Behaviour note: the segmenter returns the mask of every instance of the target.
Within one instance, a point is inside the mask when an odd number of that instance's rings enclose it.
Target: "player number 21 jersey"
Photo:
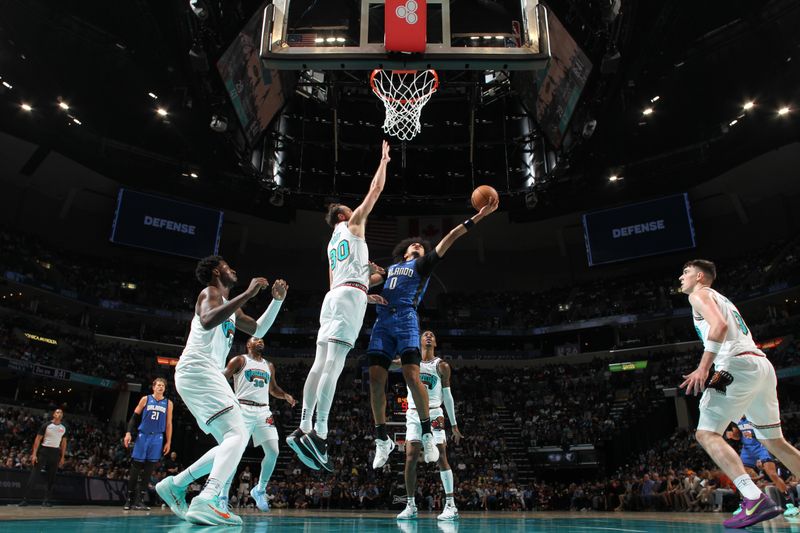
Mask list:
[[[745,353],[765,354],[758,348],[752,338],[752,334],[735,305],[718,292],[710,288],[705,288],[701,290],[708,290],[717,304],[722,315],[726,319],[728,330],[720,351],[714,359],[715,368],[724,368],[724,364],[730,357]],[[708,340],[708,334],[710,326],[706,320],[695,311],[693,311],[693,321],[700,340],[704,343]]]
[[[328,261],[331,272],[331,287],[335,287],[344,283],[353,282],[369,286],[369,255],[366,241],[350,232],[347,220],[336,225],[327,248]]]

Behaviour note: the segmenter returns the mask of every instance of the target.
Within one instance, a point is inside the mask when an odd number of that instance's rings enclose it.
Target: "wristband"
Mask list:
[[[722,346],[721,342],[710,340],[706,340],[704,347],[705,351],[716,354],[720,352]]]
[[[471,219],[466,219],[462,224],[462,225],[468,232],[471,228],[471,227],[475,225],[475,222]]]

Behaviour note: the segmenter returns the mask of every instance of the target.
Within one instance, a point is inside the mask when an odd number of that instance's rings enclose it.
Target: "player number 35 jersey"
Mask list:
[[[749,330],[736,306],[725,297],[711,288],[705,288],[701,290],[708,290],[717,304],[722,315],[726,319],[728,330],[720,351],[714,359],[715,368],[724,368],[724,363],[731,357],[744,353],[764,354],[756,345]],[[708,334],[710,327],[707,321],[695,311],[693,311],[693,321],[700,340],[704,343],[708,340]]]
[[[239,372],[234,375],[234,389],[237,399],[243,400],[247,400],[267,405],[269,404],[269,386],[271,378],[271,374],[269,364],[267,360],[256,361],[247,356],[244,356],[245,363]]]
[[[369,286],[369,255],[366,241],[350,232],[347,221],[338,223],[335,228],[327,249],[328,260],[331,273],[331,288],[348,282],[353,282]]]

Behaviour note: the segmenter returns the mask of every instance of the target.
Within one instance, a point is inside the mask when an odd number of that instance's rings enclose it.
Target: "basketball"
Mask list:
[[[489,203],[491,198],[496,201],[499,201],[499,197],[497,191],[492,187],[488,185],[481,185],[472,192],[471,201],[472,206],[477,210],[479,210]]]

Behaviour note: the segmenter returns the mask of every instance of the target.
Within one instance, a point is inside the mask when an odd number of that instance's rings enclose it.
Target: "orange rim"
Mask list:
[[[375,84],[375,77],[378,72],[383,72],[383,69],[375,69],[371,72],[370,79],[370,85],[374,93],[380,98],[385,101],[402,104],[413,103],[420,99],[431,95],[438,90],[439,81],[437,72],[433,69],[428,69],[432,74],[434,78],[434,83],[429,92],[418,98],[406,99],[396,99],[385,95],[378,90]],[[390,70],[392,75],[396,73],[401,74],[415,74],[418,70]]]

